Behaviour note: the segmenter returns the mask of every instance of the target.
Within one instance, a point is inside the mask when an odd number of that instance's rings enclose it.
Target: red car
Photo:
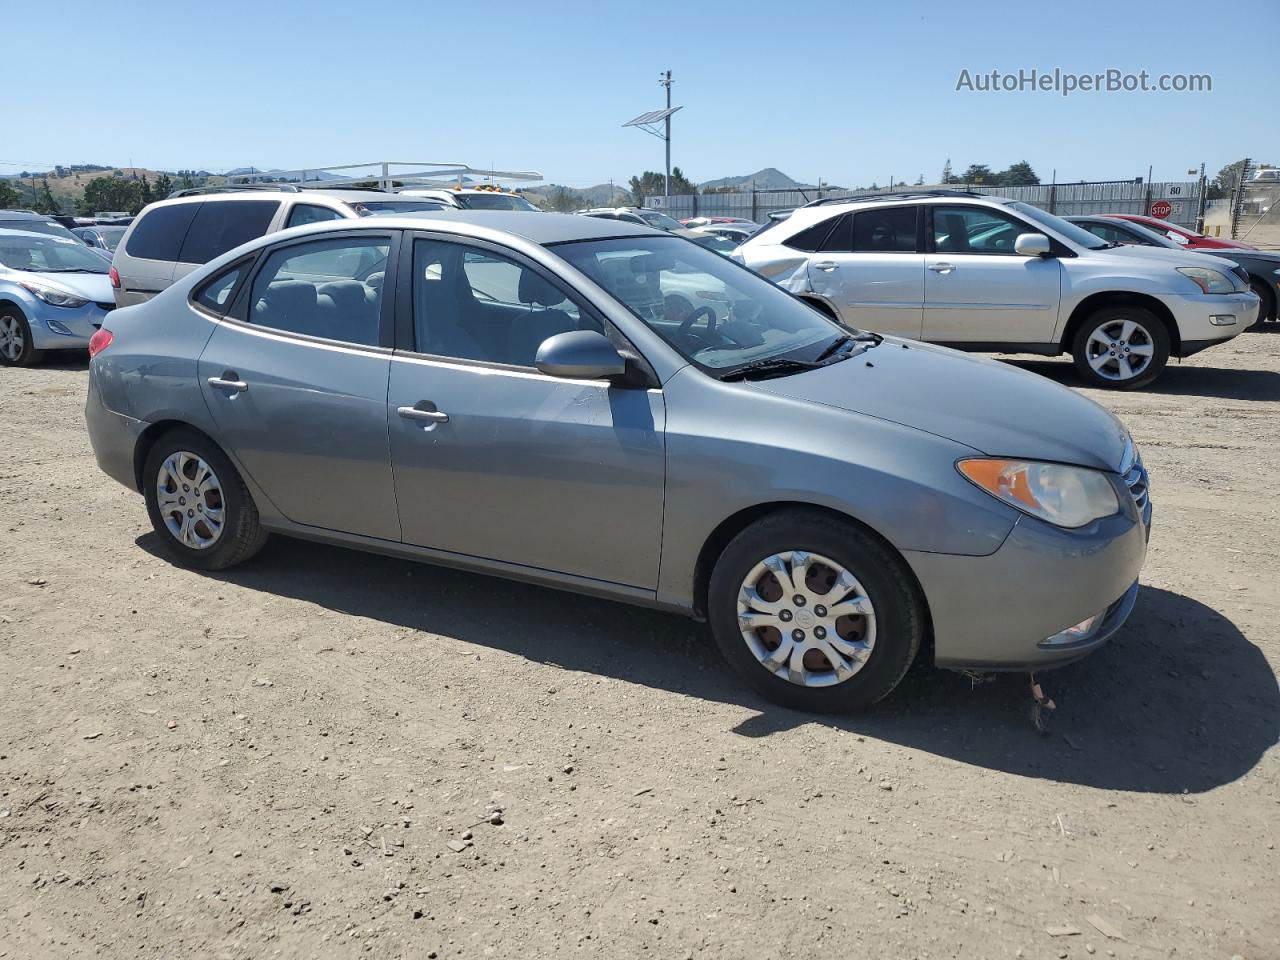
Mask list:
[[[1120,214],[1104,214],[1108,218],[1128,220],[1139,224],[1149,229],[1167,236],[1172,240],[1188,249],[1242,249],[1255,250],[1259,248],[1246,243],[1234,240],[1203,235],[1175,224],[1148,216]]]

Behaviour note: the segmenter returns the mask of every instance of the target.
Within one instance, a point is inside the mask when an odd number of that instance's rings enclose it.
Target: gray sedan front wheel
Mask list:
[[[811,511],[797,510],[774,514],[747,528],[728,544],[714,569],[708,593],[708,612],[713,634],[724,656],[747,681],[768,698],[794,709],[817,712],[841,712],[868,706],[888,694],[902,678],[919,649],[925,622],[924,604],[904,563],[892,550],[857,525]]]

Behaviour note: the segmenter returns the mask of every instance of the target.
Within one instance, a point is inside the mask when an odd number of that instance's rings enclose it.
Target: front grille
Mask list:
[[[1149,500],[1149,477],[1140,455],[1131,441],[1122,466],[1128,465],[1123,471],[1124,480],[1132,495],[1140,514],[1144,512]]]

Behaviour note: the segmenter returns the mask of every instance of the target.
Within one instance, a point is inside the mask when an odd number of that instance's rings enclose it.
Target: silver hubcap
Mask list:
[[[742,583],[736,608],[742,637],[757,660],[772,673],[792,683],[807,687],[832,686],[850,679],[864,667],[875,645],[875,614],[871,602],[859,581],[838,563],[820,555],[798,551],[786,551],[769,556],[754,567]]]
[[[2,316],[0,320],[0,353],[11,361],[16,361],[24,350],[25,342],[19,322],[14,316]]]
[[[1095,329],[1087,341],[1086,354],[1089,365],[1097,374],[1108,380],[1125,381],[1140,375],[1151,364],[1154,353],[1154,342],[1148,330],[1137,322],[1126,319],[1117,319],[1104,323]]]
[[[166,458],[160,467],[157,478],[157,502],[166,527],[172,536],[185,546],[199,550],[211,548],[220,538],[225,522],[225,505],[220,482],[213,470],[202,458],[185,451],[177,451]]]

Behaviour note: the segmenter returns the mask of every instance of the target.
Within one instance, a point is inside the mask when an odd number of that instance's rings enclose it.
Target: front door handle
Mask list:
[[[816,269],[826,272],[834,271],[838,266],[837,262],[827,261],[822,261],[814,263],[812,266]]]
[[[217,389],[222,389],[232,393],[246,392],[249,388],[247,383],[240,379],[238,374],[232,370],[227,370],[219,377],[209,377],[207,381],[209,385]]]
[[[421,401],[413,406],[401,406],[396,409],[399,416],[406,419],[420,421],[427,421],[435,423],[445,423],[449,421],[449,416],[435,408],[435,404],[430,401]]]
[[[945,262],[936,263],[930,264],[928,268],[929,269],[935,272],[945,274],[953,271],[955,268],[953,264]]]

